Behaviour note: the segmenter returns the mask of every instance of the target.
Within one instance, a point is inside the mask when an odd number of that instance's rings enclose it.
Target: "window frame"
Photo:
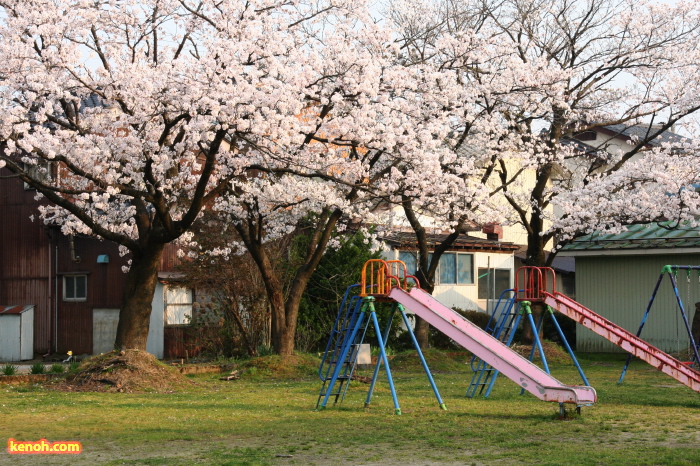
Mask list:
[[[454,251],[449,251],[442,254],[436,270],[435,279],[435,286],[476,286],[475,271],[475,257],[474,253],[469,253]],[[441,279],[441,265],[444,257],[454,256],[455,264],[454,270],[455,280],[456,281],[444,283]],[[459,256],[465,257],[466,256],[470,257],[471,271],[471,281],[462,283],[459,280]],[[418,265],[417,251],[409,250],[399,250],[399,260],[402,260],[401,255],[404,254],[409,254],[415,258],[416,268]],[[407,264],[408,273],[415,275],[415,271],[412,272]],[[431,259],[433,253],[430,253]]]
[[[63,293],[62,300],[65,302],[86,302],[88,294],[88,274],[64,274],[63,277]],[[77,279],[81,277],[84,281],[84,296],[77,296],[78,292]],[[73,297],[68,297],[68,278],[73,279],[73,283],[72,290]]]
[[[500,272],[508,272],[508,288],[500,289],[497,287],[495,291],[498,295],[506,289],[510,289],[513,278],[513,269],[509,268],[499,267],[478,267],[477,270],[477,285],[481,274],[479,270],[494,270],[494,284],[498,286],[499,278],[497,275]],[[489,298],[488,295],[489,289],[488,291],[489,281],[487,277],[486,287],[485,285],[487,296],[485,297],[481,297],[481,293],[482,287],[478,285],[477,294],[477,300],[497,300],[499,295]]]

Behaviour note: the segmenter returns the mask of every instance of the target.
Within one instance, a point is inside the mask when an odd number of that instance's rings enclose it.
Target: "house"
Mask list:
[[[121,257],[116,244],[91,237],[64,235],[59,228],[44,225],[38,218],[36,192],[17,179],[5,179],[0,182],[0,210],[3,216],[0,229],[0,305],[34,305],[33,354],[65,353],[70,350],[75,354],[98,354],[113,349],[126,274],[121,269],[127,265],[128,257]],[[174,269],[178,263],[175,247],[169,246],[162,260],[153,306],[147,349],[158,357],[184,357],[186,353],[184,328],[188,322],[196,296],[192,290],[179,287]],[[2,169],[0,175],[9,175],[9,171]]]
[[[594,234],[581,237],[565,247],[559,255],[576,259],[576,301],[636,335],[640,324],[664,265],[700,265],[700,228],[670,228],[675,225],[665,222],[629,226],[627,231],[617,234]],[[660,286],[642,333],[641,338],[663,351],[672,353],[686,350],[690,342],[670,280],[665,277]],[[689,275],[682,271],[677,276],[679,294],[691,323],[695,310],[695,303],[700,301],[700,276],[695,270]],[[622,350],[585,328],[578,327],[576,335],[576,351],[589,352],[617,352]]]
[[[483,312],[491,312],[502,290],[513,288],[514,273],[513,269],[514,259],[513,252],[518,249],[517,245],[494,239],[485,239],[462,234],[440,258],[436,275],[436,284],[433,294],[439,301],[449,307],[455,307],[465,310],[479,310]],[[390,249],[384,253],[386,259],[403,261],[407,266],[409,274],[415,274],[417,261],[417,243],[413,232],[396,232],[384,238]],[[443,241],[446,234],[430,234],[427,240],[431,248]]]

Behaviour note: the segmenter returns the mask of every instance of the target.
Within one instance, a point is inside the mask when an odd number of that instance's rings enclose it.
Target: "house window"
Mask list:
[[[436,274],[436,283],[444,285],[455,284],[474,284],[473,263],[473,254],[449,253],[445,253],[441,256]],[[415,252],[407,251],[399,251],[399,259],[405,263],[409,274],[415,275],[417,266],[417,256]],[[430,254],[429,261],[432,260],[432,254]]]
[[[503,291],[511,288],[511,269],[478,268],[478,299],[497,299]]]
[[[65,275],[63,281],[63,300],[75,302],[86,301],[87,297],[87,275]]]
[[[438,283],[443,285],[452,284],[456,284],[461,285],[474,283],[473,264],[473,254],[448,253],[444,253],[439,260],[438,273]]]
[[[192,314],[193,296],[192,288],[179,287],[167,285],[165,295],[165,303],[166,325],[185,325],[190,324]]]
[[[399,251],[399,258],[406,266],[408,275],[415,275],[417,267],[417,260],[416,253],[407,251]]]
[[[580,141],[592,141],[596,140],[596,136],[597,138],[596,132],[591,130],[587,130],[576,134],[573,137]]]

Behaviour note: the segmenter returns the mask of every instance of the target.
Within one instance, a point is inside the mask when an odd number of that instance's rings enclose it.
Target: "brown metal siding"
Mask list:
[[[63,303],[59,310],[58,317],[59,321],[58,330],[58,353],[64,353],[71,351],[75,354],[92,354],[92,308],[85,303]]]
[[[194,328],[187,325],[178,325],[176,326],[165,326],[164,331],[164,359],[183,358],[190,358],[196,356],[203,351],[203,341],[216,341],[215,338],[219,329],[214,327]]]
[[[0,224],[0,304],[34,304],[35,310],[34,350],[37,354],[56,350],[54,317],[58,313],[58,351],[63,352],[70,350],[77,354],[92,352],[92,308],[120,308],[126,274],[121,269],[127,259],[119,257],[117,244],[86,237],[75,237],[75,254],[80,257],[80,262],[74,262],[71,258],[69,240],[56,229],[49,231],[38,218],[37,202],[34,198],[36,191],[24,190],[22,183],[17,180],[0,180],[0,210],[3,220]],[[63,276],[67,273],[85,273],[88,277],[87,301],[83,303],[64,302],[62,298],[63,288]],[[107,264],[97,264],[97,256],[101,254],[108,254],[111,261]],[[7,170],[2,170],[2,175],[8,174]],[[33,214],[34,222],[29,219]],[[58,294],[56,303],[56,287]]]
[[[117,244],[92,238],[78,236],[74,238],[74,255],[80,258],[78,263],[71,258],[71,245],[68,237],[60,236],[58,252],[59,294],[58,313],[58,352],[72,351],[76,354],[92,353],[92,334],[93,326],[92,309],[97,308],[120,308],[126,275],[120,268],[127,263],[125,258],[119,258]],[[63,302],[63,276],[67,274],[87,274],[87,298],[85,302]],[[109,264],[97,264],[97,257],[104,254],[109,254]]]
[[[667,255],[576,257],[576,292],[580,303],[631,332],[636,334],[662,268],[665,265],[700,265],[700,255],[696,254]],[[681,317],[670,281],[666,275],[663,280],[641,335],[641,338],[662,350],[673,352],[687,348],[688,340],[686,329]],[[584,352],[617,352],[621,351],[618,347],[581,326],[577,326],[577,350]],[[692,275],[689,288],[685,271],[680,271],[678,277],[679,292],[691,321],[695,311],[694,303],[700,301],[700,281],[696,271]]]
[[[34,351],[41,354],[57,350],[61,352],[72,351],[76,354],[91,353],[93,324],[92,313],[93,308],[120,308],[126,275],[122,270],[129,257],[120,257],[117,244],[89,237],[75,236],[74,241],[74,255],[81,259],[77,262],[72,259],[69,238],[61,234],[57,228],[49,229],[39,220],[35,190],[25,190],[20,180],[6,179],[0,181],[0,213],[3,217],[0,226],[0,305],[16,305],[33,304],[35,308]],[[83,302],[63,302],[63,276],[67,274],[87,274],[87,300]],[[177,257],[178,246],[167,245],[161,263],[161,271],[172,271],[183,261]],[[109,264],[97,264],[97,257],[104,254],[109,254]],[[179,335],[173,335],[173,341],[185,341]],[[172,352],[184,355],[184,346]],[[9,175],[9,171],[2,169],[0,175]],[[188,346],[190,355],[195,350]]]
[[[0,304],[33,304],[35,308],[34,321],[34,352],[44,353],[50,350],[53,335],[52,314],[53,280],[51,273],[53,263],[51,243],[47,230],[38,219],[37,203],[34,199],[35,190],[24,190],[23,183],[17,180],[0,180],[0,210],[2,217],[0,224],[0,273]],[[7,170],[2,170],[2,175],[10,174]],[[33,214],[34,221],[29,220]]]

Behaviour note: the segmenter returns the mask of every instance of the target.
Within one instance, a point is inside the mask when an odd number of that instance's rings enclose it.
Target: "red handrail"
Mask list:
[[[516,273],[515,287],[517,292],[516,297],[516,301],[542,302],[546,299],[545,292],[552,294],[556,292],[556,278],[554,270],[548,267],[539,267],[525,266],[518,269]]]

